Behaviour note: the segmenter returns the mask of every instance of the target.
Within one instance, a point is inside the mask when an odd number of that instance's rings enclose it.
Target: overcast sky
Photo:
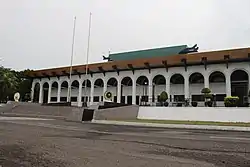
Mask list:
[[[191,46],[197,43],[201,51],[224,49],[231,48],[246,47],[250,47],[250,0],[0,0],[0,60],[0,64],[19,70],[26,69],[37,69],[55,67],[69,65],[70,61],[72,37],[73,19],[76,15],[76,32],[74,64],[84,64],[86,61],[89,11],[93,13],[92,18],[92,23],[89,62],[97,62],[102,61],[102,54],[107,55],[109,50],[112,52],[118,52],[168,46],[187,44]]]

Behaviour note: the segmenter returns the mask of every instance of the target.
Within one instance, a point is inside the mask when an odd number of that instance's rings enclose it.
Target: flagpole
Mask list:
[[[85,76],[85,100],[84,98],[86,106],[87,106],[87,82],[88,68],[89,54],[90,42],[91,28],[91,23],[92,13],[90,12],[89,18],[89,22],[88,37],[87,49],[86,58],[86,66],[85,73],[86,71]]]
[[[72,72],[72,66],[73,62],[74,50],[75,36],[76,19],[76,15],[74,18],[74,21],[73,32],[72,43],[71,54],[70,69],[69,78],[70,76],[69,80],[68,91],[68,97],[67,101],[70,102],[71,102],[71,86]]]

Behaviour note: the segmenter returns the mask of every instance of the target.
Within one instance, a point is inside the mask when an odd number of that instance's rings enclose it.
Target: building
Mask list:
[[[70,67],[63,67],[33,71],[28,75],[33,78],[31,98],[33,102],[46,103],[69,101],[74,105],[81,106],[83,101],[87,101],[89,105],[103,101],[104,92],[108,91],[112,92],[114,102],[133,104],[139,104],[144,103],[148,105],[156,105],[159,96],[162,91],[166,91],[169,95],[169,102],[182,101],[186,98],[190,98],[193,101],[197,101],[200,106],[204,105],[204,100],[200,90],[205,87],[210,88],[217,101],[217,106],[224,106],[223,99],[227,96],[240,96],[240,104],[243,104],[244,96],[248,96],[249,85],[250,63],[249,65],[250,55],[250,48],[245,48],[205,52],[197,52],[197,46],[189,48],[185,45],[172,47],[160,48],[129,52],[112,54],[103,58],[108,60],[107,62],[97,63],[88,65],[87,75],[85,75],[86,71],[86,65],[72,66],[72,76],[70,81]]]

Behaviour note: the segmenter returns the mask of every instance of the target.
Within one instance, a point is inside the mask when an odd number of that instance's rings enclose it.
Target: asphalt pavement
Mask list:
[[[6,118],[0,118],[0,166],[7,167],[19,167],[50,166],[54,167],[58,166],[62,167],[67,166],[78,167],[137,167],[141,166],[146,167],[158,167],[169,166],[174,167],[183,166],[187,167],[192,166],[242,167],[250,167],[250,133],[237,131],[225,131],[190,129],[177,129],[154,127],[141,127],[139,126],[81,123],[59,120],[36,119]]]

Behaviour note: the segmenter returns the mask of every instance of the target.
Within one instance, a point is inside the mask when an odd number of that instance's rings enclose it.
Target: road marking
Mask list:
[[[178,131],[160,131],[158,132],[154,132],[152,133],[163,134],[187,134],[190,132]]]
[[[232,137],[226,137],[214,136],[210,136],[211,139],[223,139],[236,140],[245,140],[250,141],[250,138],[246,138]]]
[[[1,117],[0,115],[0,120],[6,121],[15,120],[53,120],[51,119],[38,118],[24,117]]]

